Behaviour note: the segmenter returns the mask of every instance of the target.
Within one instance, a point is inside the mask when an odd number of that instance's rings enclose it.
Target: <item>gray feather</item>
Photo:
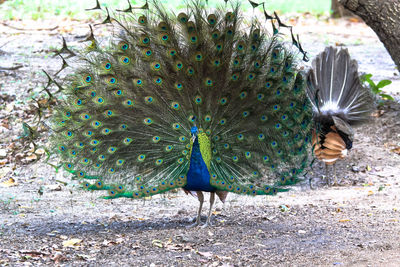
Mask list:
[[[337,129],[346,134],[351,141],[353,140],[354,136],[354,132],[350,125],[338,117],[334,116],[332,116],[332,118]]]

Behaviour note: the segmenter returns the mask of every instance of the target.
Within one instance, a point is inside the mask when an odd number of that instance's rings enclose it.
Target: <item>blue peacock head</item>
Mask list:
[[[191,129],[191,132],[192,136],[197,137],[198,132],[198,128],[195,126],[194,125]]]

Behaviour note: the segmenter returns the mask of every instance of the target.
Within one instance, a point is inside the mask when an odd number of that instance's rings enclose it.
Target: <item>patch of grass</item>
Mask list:
[[[42,19],[47,19],[58,16],[78,19],[87,18],[89,14],[85,13],[85,9],[94,7],[96,2],[92,0],[71,1],[55,0],[32,0],[28,1],[24,0],[14,0],[12,1],[7,1],[1,5],[0,13],[0,17],[7,20],[16,19],[31,19],[35,20]],[[101,2],[103,7],[124,8],[121,6],[123,2],[126,6],[126,2],[115,0],[103,0]]]
[[[82,0],[78,1],[66,0],[10,0],[3,3],[0,7],[0,19],[6,20],[19,19],[31,19],[35,20],[42,19],[48,19],[59,16],[63,17],[67,17],[75,19],[84,19],[94,15],[94,13],[89,13],[84,10],[87,8],[91,8],[95,6],[95,0]],[[279,0],[277,1],[269,1],[264,5],[268,11],[276,11],[280,13],[295,12],[308,12],[320,14],[329,12],[331,0]],[[127,8],[127,1],[115,0],[100,0],[102,7],[109,7],[113,10],[118,9],[123,9]],[[172,7],[176,9],[184,8],[185,5],[183,0],[160,0],[167,8]],[[213,7],[225,5],[223,0],[209,0],[209,5]],[[135,0],[131,0],[132,6],[142,6],[146,1]],[[251,11],[251,6],[247,1],[243,0],[242,5],[245,11]]]
[[[307,12],[320,14],[323,13],[329,13],[330,11],[331,0],[280,0],[276,1],[266,1],[265,6],[267,10],[273,10],[277,11],[281,13],[296,12],[302,13],[303,12]]]
[[[17,207],[17,205],[15,201],[15,197],[10,195],[6,196],[0,195],[0,210],[3,211],[8,211],[15,210]]]

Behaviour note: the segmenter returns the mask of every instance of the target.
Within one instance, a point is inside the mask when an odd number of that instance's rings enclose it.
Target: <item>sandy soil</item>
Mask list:
[[[320,179],[324,173],[323,165],[316,162],[308,175],[316,189],[311,189],[307,181],[287,192],[271,197],[247,197],[230,194],[224,206],[218,201],[212,220],[215,227],[186,229],[197,208],[198,201],[182,192],[154,197],[150,200],[100,200],[96,194],[84,192],[70,184],[66,185],[57,181],[70,182],[69,178],[41,161],[34,163],[28,148],[23,148],[20,139],[22,122],[31,123],[34,117],[34,103],[30,98],[38,94],[46,80],[42,68],[53,73],[61,64],[59,60],[50,56],[53,48],[61,46],[60,34],[66,37],[67,41],[74,44],[87,32],[87,27],[81,22],[63,20],[51,22],[6,22],[13,26],[0,26],[0,67],[22,66],[16,70],[0,71],[0,140],[0,266],[58,265],[107,266],[129,264],[133,266],[262,266],[266,265],[287,266],[400,266],[400,156],[391,150],[400,147],[400,104],[387,102],[369,124],[357,129],[353,148],[348,159],[337,163],[337,171],[341,186],[327,187]],[[301,35],[305,48],[313,57],[328,44],[346,45],[354,58],[358,59],[361,72],[373,73],[375,80],[390,79],[394,83],[386,89],[399,100],[399,75],[388,54],[373,32],[362,23],[346,20],[317,20],[312,17],[293,18],[291,22]],[[44,129],[39,135],[45,140],[48,134]],[[9,178],[15,179],[15,183],[10,183]],[[58,29],[49,29],[57,25]],[[100,35],[105,32],[97,30]]]

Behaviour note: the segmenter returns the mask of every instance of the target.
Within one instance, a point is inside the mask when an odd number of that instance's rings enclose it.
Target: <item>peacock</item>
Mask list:
[[[204,198],[203,192],[210,192],[210,206],[205,226],[209,225],[216,194],[224,202],[228,192],[245,195],[271,195],[289,190],[288,186],[295,184],[302,180],[302,173],[308,165],[309,158],[307,149],[311,142],[312,112],[306,92],[306,76],[298,67],[300,44],[294,39],[294,45],[284,42],[272,19],[273,33],[269,34],[256,18],[245,19],[237,2],[213,9],[209,8],[206,1],[197,0],[187,4],[185,12],[175,13],[166,10],[158,1],[148,2],[140,9],[129,7],[119,19],[111,18],[109,11],[105,23],[112,23],[117,28],[109,45],[102,47],[91,32],[86,40],[89,44],[78,52],[70,49],[64,44],[60,52],[74,58],[73,73],[56,84],[62,88],[63,95],[51,120],[50,150],[55,152],[59,165],[69,172],[86,190],[104,190],[109,193],[103,198],[144,198],[179,188],[198,197],[200,204],[195,225],[199,225]]]
[[[354,133],[352,127],[367,122],[374,107],[374,101],[370,89],[361,85],[358,70],[358,65],[356,61],[351,59],[347,49],[337,49],[333,47],[328,47],[313,60],[312,66],[307,75],[307,92],[311,102],[315,126],[312,132],[312,140],[313,150],[317,158],[325,163],[326,171],[326,176],[330,185],[328,175],[328,165],[333,165],[334,177],[333,185],[337,185],[336,169],[335,164],[337,160],[345,158],[352,147],[353,143]]]

